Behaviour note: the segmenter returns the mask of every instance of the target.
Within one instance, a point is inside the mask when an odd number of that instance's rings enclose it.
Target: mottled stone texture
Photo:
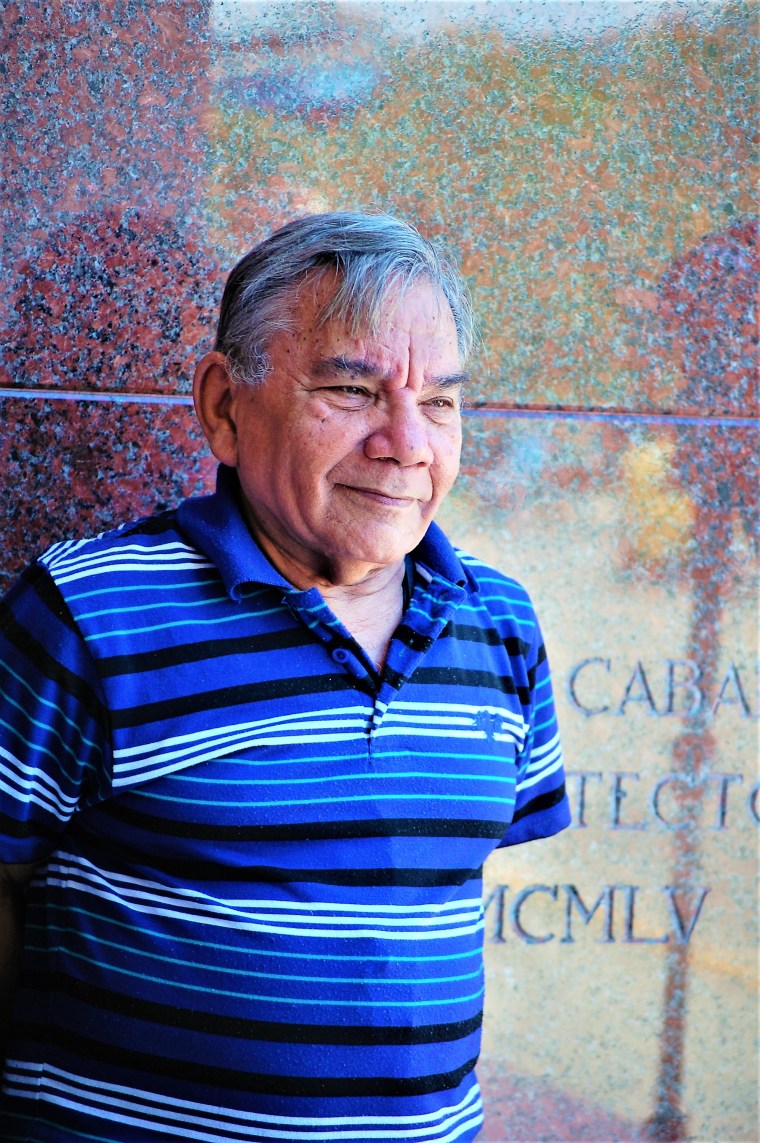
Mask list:
[[[556,681],[576,827],[558,839],[495,855],[486,872],[487,1018],[482,1072],[489,1105],[487,1140],[757,1139],[756,971],[757,463],[758,455],[754,301],[757,287],[756,94],[752,4],[715,2],[242,4],[229,0],[9,0],[0,10],[2,105],[0,355],[5,493],[0,511],[5,582],[49,541],[93,532],[210,486],[214,469],[187,402],[194,360],[210,343],[224,272],[251,244],[298,212],[356,206],[399,213],[446,243],[470,281],[483,335],[473,368],[462,477],[442,516],[454,538],[528,583],[544,620]]]
[[[41,552],[61,536],[92,535],[111,527],[119,520],[138,518],[172,506],[185,496],[212,488],[216,464],[202,445],[203,438],[192,409],[186,407],[86,401],[66,402],[9,397],[0,399],[0,415],[4,429],[3,458],[5,490],[3,509],[4,552],[3,587],[34,553]]]
[[[219,286],[217,260],[204,226],[203,170],[207,148],[204,121],[210,110],[209,6],[196,0],[158,5],[128,0],[77,2],[19,0],[0,9],[0,68],[2,72],[2,182],[0,192],[0,237],[4,270],[0,292],[0,388],[5,394],[2,444],[7,486],[1,513],[4,582],[51,539],[96,531],[201,487],[211,465],[199,460],[199,434],[189,411],[182,406],[118,404],[133,394],[188,394],[197,349],[211,344]],[[97,391],[103,402],[40,400],[45,390]]]

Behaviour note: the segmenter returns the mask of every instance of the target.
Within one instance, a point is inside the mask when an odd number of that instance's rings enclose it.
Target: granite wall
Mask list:
[[[757,532],[757,434],[752,307],[757,279],[756,120],[752,2],[384,3],[247,3],[230,0],[7,0],[0,11],[3,145],[0,389],[4,494],[0,506],[4,582],[49,541],[92,532],[210,486],[214,470],[188,402],[193,362],[209,342],[225,272],[248,247],[297,212],[358,206],[398,213],[445,242],[470,281],[483,332],[469,399],[463,475],[442,516],[458,542],[525,581],[540,607],[556,677],[576,824],[558,839],[495,855],[486,872],[487,1023],[481,1072],[490,1108],[484,1140],[757,1139],[757,612],[753,539]]]

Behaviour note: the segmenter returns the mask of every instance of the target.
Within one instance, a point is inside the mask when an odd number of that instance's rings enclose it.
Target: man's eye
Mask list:
[[[365,387],[357,385],[345,384],[343,385],[333,385],[325,386],[323,391],[327,397],[337,401],[341,401],[353,404],[360,403],[369,399],[370,393]]]
[[[455,403],[453,399],[449,397],[436,397],[427,402],[428,406],[438,409],[451,409],[455,408]]]

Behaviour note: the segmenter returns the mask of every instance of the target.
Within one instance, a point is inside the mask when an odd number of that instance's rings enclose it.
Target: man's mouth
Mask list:
[[[421,498],[411,495],[394,493],[381,489],[358,486],[342,485],[348,490],[368,498],[373,501],[391,507],[403,508],[408,507],[418,502]]]

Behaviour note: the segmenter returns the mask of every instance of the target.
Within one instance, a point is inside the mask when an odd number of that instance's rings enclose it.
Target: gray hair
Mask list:
[[[353,334],[365,323],[372,333],[376,332],[383,305],[390,291],[398,291],[400,297],[420,279],[428,281],[441,293],[450,306],[456,328],[459,352],[464,363],[474,341],[474,319],[467,289],[456,269],[432,243],[421,236],[414,227],[386,215],[370,215],[358,212],[335,212],[301,217],[285,225],[243,257],[229,275],[222,298],[215,349],[226,355],[233,379],[253,383],[263,380],[269,367],[267,348],[274,333],[293,329],[292,301],[298,285],[307,275],[318,275],[333,269],[339,273],[338,290],[319,316],[321,323],[335,316],[346,322]]]

